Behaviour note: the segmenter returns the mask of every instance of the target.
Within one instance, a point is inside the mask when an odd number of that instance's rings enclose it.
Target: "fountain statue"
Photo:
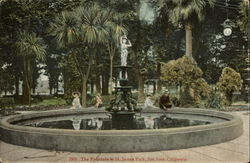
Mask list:
[[[118,69],[119,69],[119,76],[118,83],[119,83],[117,87],[115,87],[115,95],[114,99],[111,100],[110,105],[110,106],[106,108],[107,112],[108,110],[112,117],[112,124],[114,128],[121,129],[130,129],[134,127],[133,125],[134,117],[135,113],[140,111],[141,109],[137,107],[137,102],[132,96],[132,91],[131,93],[132,86],[128,86],[128,77],[127,72],[130,67],[131,69],[131,66],[127,65],[128,47],[132,46],[131,42],[129,41],[126,35],[120,37],[121,55],[121,65],[115,66],[114,67]]]
[[[121,51],[121,66],[127,66],[128,49],[128,47],[131,47],[132,45],[130,41],[131,40],[128,40],[126,35],[124,35],[120,37]],[[121,70],[119,75],[120,79],[122,78],[122,74]],[[127,72],[123,75],[126,75],[123,77],[127,78]]]
[[[120,37],[121,51],[121,66],[127,66],[127,60],[128,52],[127,48],[132,46],[131,42],[129,41],[131,40],[128,40],[126,35],[124,35]]]

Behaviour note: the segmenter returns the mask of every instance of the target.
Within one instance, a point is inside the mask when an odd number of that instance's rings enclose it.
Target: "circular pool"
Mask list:
[[[242,121],[239,117],[232,114],[205,109],[175,108],[165,112],[155,109],[146,109],[140,114],[136,114],[134,125],[131,130],[123,129],[117,129],[113,127],[109,115],[103,110],[95,110],[91,109],[81,110],[68,110],[47,111],[35,113],[17,115],[4,118],[0,123],[1,139],[8,143],[36,148],[54,150],[78,152],[97,153],[136,152],[153,151],[188,148],[219,143],[231,140],[240,136],[243,131]]]

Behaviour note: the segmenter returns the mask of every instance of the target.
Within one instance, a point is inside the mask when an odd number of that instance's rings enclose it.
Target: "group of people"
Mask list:
[[[74,98],[72,103],[72,107],[70,108],[75,109],[81,109],[82,107],[80,101],[80,93],[78,92],[73,92],[72,95]],[[102,98],[100,95],[101,94],[97,94],[95,97],[96,100],[95,107],[99,108],[102,107],[103,103]]]
[[[159,102],[159,106],[161,109],[166,111],[167,109],[172,107],[172,105],[170,99],[169,92],[167,91],[165,91],[161,97],[157,100]],[[72,104],[72,109],[81,109],[82,107],[80,103],[80,94],[79,92],[75,92],[71,94],[74,98]],[[153,103],[150,98],[151,98],[151,95],[148,94],[145,100],[144,104],[144,108],[149,108],[147,107],[153,108],[157,108]],[[100,94],[97,94],[95,97],[95,102],[96,100],[95,107],[98,108],[102,107],[103,103],[103,102],[102,98]]]

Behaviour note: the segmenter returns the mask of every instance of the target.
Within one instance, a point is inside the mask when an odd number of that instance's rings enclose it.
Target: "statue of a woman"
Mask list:
[[[127,60],[128,52],[127,48],[132,46],[131,42],[128,40],[126,35],[124,35],[120,37],[121,51],[121,66],[127,66]]]

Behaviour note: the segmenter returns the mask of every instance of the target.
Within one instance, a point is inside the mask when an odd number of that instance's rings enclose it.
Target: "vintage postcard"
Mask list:
[[[249,43],[249,0],[243,0],[0,0],[0,163],[22,163],[67,162],[71,163],[90,162],[112,163],[123,162],[143,163],[147,162],[186,163],[246,163],[250,162],[249,143],[250,58]]]

